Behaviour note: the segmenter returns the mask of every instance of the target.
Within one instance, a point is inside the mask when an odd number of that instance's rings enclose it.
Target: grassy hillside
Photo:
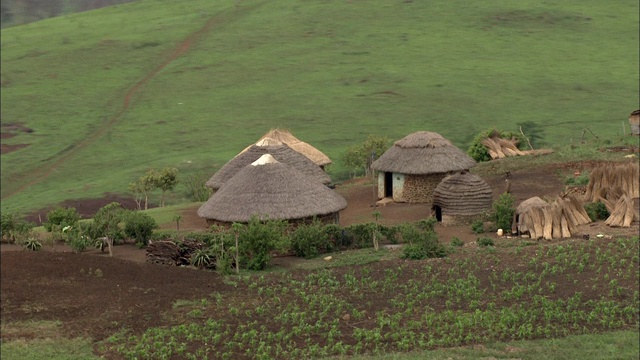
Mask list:
[[[2,209],[27,211],[70,198],[99,196],[105,192],[123,192],[128,184],[150,167],[177,166],[185,173],[206,169],[210,173],[273,126],[285,127],[336,160],[347,146],[363,140],[368,134],[386,135],[395,139],[417,130],[437,131],[464,149],[476,133],[492,125],[514,131],[520,125],[543,140],[546,146],[577,141],[586,126],[602,137],[619,137],[629,112],[638,106],[638,2],[629,0],[609,4],[597,0],[555,4],[524,0],[512,3],[495,0],[478,3],[438,0],[423,2],[382,1],[372,2],[279,0],[275,1],[186,1],[150,0],[53,19],[2,30],[2,125],[19,122],[35,131],[2,140],[6,144],[31,144],[22,150],[2,155]],[[332,172],[339,176],[345,172],[338,163]]]

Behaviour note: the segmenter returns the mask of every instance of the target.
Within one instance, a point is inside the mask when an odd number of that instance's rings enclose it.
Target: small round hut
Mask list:
[[[236,222],[245,223],[250,221],[253,216],[261,219],[286,220],[293,223],[306,222],[316,218],[323,222],[328,223],[339,222],[339,211],[347,207],[347,201],[334,191],[315,179],[285,164],[278,162],[271,154],[265,154],[251,164],[246,166],[230,179],[197,210],[199,216],[206,219],[208,224],[227,225]]]
[[[271,154],[278,162],[289,165],[294,168],[324,184],[330,184],[331,178],[323,170],[307,157],[291,148],[285,144],[277,140],[269,138],[264,138],[244,151],[239,154],[228,162],[221,168],[206,182],[206,186],[216,190],[220,188],[225,183],[241,170],[248,165],[259,159],[263,154]]]
[[[378,159],[372,163],[372,168],[379,171],[378,186],[378,198],[392,198],[394,202],[427,203],[432,201],[433,190],[446,176],[475,166],[475,161],[445,138],[434,132],[420,131],[411,134],[398,141]]]
[[[300,140],[294,136],[289,131],[280,129],[272,129],[261,137],[258,141],[268,138],[279,141],[287,145],[297,152],[301,153],[323,169],[327,165],[332,163],[329,157],[314,147],[307,143]],[[242,152],[246,151],[251,147],[246,147]]]
[[[447,177],[441,181],[439,185],[434,189],[432,209],[437,220],[442,222],[443,226],[451,226],[469,224],[485,215],[491,208],[493,192],[489,185],[481,178],[477,175],[466,172],[462,172]]]
[[[640,135],[640,109],[632,112],[631,113],[629,117],[629,121],[631,129],[631,134],[634,135]]]

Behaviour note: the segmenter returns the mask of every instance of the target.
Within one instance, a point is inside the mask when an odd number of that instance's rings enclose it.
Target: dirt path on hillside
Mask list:
[[[237,5],[220,12],[214,15],[198,30],[192,33],[175,47],[172,52],[167,56],[165,60],[132,86],[125,95],[120,110],[105,124],[76,144],[65,150],[56,158],[52,159],[49,164],[45,164],[32,171],[21,174],[19,178],[13,180],[24,184],[19,188],[1,197],[2,201],[9,198],[48,178],[56,169],[74,155],[89,145],[95,142],[101,138],[119,122],[129,109],[133,98],[144,86],[148,82],[155,77],[167,66],[181,56],[188,52],[194,43],[198,41],[216,25],[220,23],[221,19],[220,14],[231,9],[237,9]]]

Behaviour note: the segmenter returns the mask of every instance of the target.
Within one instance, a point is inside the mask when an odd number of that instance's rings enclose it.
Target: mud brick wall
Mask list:
[[[446,175],[446,173],[439,174],[419,175],[406,175],[405,177],[403,195],[406,202],[411,203],[431,203],[433,199],[433,191]]]
[[[300,224],[312,224],[315,218],[323,224],[330,224],[339,223],[339,212],[332,213],[323,215],[318,215],[314,217],[310,217],[298,219],[293,219],[287,221],[291,226],[295,228]],[[225,228],[230,228],[232,224],[231,222],[225,222],[212,219],[207,219],[206,222],[208,226],[216,225]]]

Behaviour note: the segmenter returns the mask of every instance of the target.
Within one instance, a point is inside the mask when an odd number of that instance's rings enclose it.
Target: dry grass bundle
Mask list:
[[[548,154],[554,151],[549,149],[530,150],[524,151],[517,148],[518,140],[516,139],[506,139],[495,136],[493,136],[482,140],[482,144],[486,147],[488,152],[492,159],[504,158],[511,156],[538,155]]]
[[[576,227],[591,222],[581,202],[573,195],[569,195],[564,197],[559,197],[552,203],[548,203],[538,197],[534,197],[526,200],[517,208],[516,213],[518,220],[517,226],[520,233],[524,233],[528,232],[533,240],[542,238],[549,240],[556,238],[566,238],[570,237],[577,231]]]
[[[609,211],[613,211],[613,206],[624,193],[631,198],[640,198],[640,167],[638,162],[629,162],[620,164],[610,164],[598,167],[591,172],[584,199],[588,202],[595,202],[599,200],[606,204]]]
[[[324,166],[329,164],[332,162],[328,156],[309,144],[300,140],[294,136],[288,130],[278,129],[271,129],[257,141],[258,143],[267,138],[281,142],[287,145],[296,151],[306,156],[307,157],[319,166]],[[246,151],[252,146],[250,146],[241,151],[244,152]]]
[[[639,220],[640,216],[637,210],[634,205],[634,201],[627,195],[622,195],[617,201],[612,211],[610,216],[605,220],[605,224],[612,227],[630,227],[633,222]]]

